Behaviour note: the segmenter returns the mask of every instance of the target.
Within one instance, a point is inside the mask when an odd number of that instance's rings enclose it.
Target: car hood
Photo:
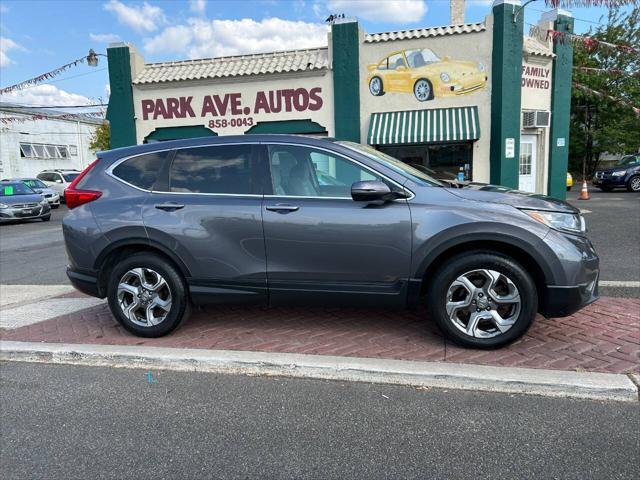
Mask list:
[[[30,203],[40,203],[43,199],[42,195],[36,194],[34,195],[18,195],[4,196],[0,196],[0,202],[9,205],[21,204]]]
[[[456,196],[467,200],[478,201],[508,205],[518,208],[536,209],[541,210],[571,213],[577,213],[580,211],[568,203],[548,196],[515,190],[500,186],[481,183],[470,183],[462,188],[456,188],[448,189],[450,193]]]
[[[37,193],[46,194],[52,194],[56,193],[53,189],[49,188],[34,188],[33,190],[37,192]]]
[[[628,165],[626,166],[615,166],[610,168],[597,170],[595,174],[599,173],[610,174],[614,172],[621,171],[625,171],[630,168],[632,167]]]
[[[448,60],[442,60],[442,61],[413,69],[415,72],[423,72],[440,73],[445,72],[450,75],[478,73],[479,71],[477,62]]]

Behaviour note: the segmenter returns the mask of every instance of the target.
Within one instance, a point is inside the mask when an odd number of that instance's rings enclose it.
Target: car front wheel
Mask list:
[[[640,192],[640,175],[637,175],[630,178],[627,185],[627,189],[632,192]]]
[[[433,91],[432,86],[430,81],[426,79],[418,79],[414,85],[414,95],[418,101],[422,102],[433,99]]]
[[[429,316],[436,321],[446,336],[460,345],[477,348],[495,348],[511,343],[527,331],[536,315],[538,300],[536,287],[531,277],[523,267],[512,259],[492,252],[482,252],[477,251],[465,253],[450,259],[435,274],[430,283],[427,295],[427,305]]]
[[[157,337],[165,335],[177,328],[190,314],[190,305],[185,281],[173,265],[158,255],[146,253],[139,253],[126,258],[117,264],[109,276],[107,293],[110,310],[121,325],[134,334],[144,337]]]

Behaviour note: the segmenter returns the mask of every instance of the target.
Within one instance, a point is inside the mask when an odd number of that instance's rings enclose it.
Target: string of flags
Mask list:
[[[622,106],[631,108],[640,119],[640,108],[638,108],[623,99],[606,94],[592,89],[582,84],[576,82],[572,82],[574,87],[583,91],[589,94],[609,99],[609,100]]]
[[[583,45],[587,50],[592,51],[598,48],[603,47],[619,51],[625,53],[635,54],[640,55],[640,49],[635,48],[628,45],[615,44],[596,39],[592,37],[578,35],[567,32],[563,32],[552,29],[545,29],[541,28],[537,25],[531,25],[529,35],[538,39],[543,42],[553,41],[554,44],[564,44],[568,42],[579,43]]]
[[[585,7],[604,6],[609,8],[613,8],[631,4],[636,2],[638,0],[545,0],[545,4],[553,8],[563,7],[561,8],[578,7]]]
[[[73,67],[86,61],[86,56],[85,56],[64,65],[55,69],[32,78],[4,88],[0,88],[0,94],[3,94],[33,86],[48,80]]]
[[[104,113],[100,111],[98,112],[72,113],[57,115],[46,115],[38,114],[26,116],[0,117],[0,122],[4,124],[21,123],[28,121],[47,120],[71,120],[102,119],[104,118]]]
[[[628,75],[638,77],[640,77],[640,71],[635,71],[637,72],[630,73],[622,69],[612,68],[598,68],[590,67],[574,66],[573,69],[584,72],[593,73],[605,73],[609,75],[616,75],[623,76]]]

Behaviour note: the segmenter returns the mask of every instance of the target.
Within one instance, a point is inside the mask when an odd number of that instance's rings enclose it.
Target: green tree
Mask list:
[[[580,174],[581,179],[583,161],[586,159],[586,173],[589,178],[597,168],[603,152],[618,154],[637,152],[640,148],[640,120],[632,108],[613,101],[608,98],[590,93],[574,87],[572,94],[571,137],[569,155],[569,170]],[[608,70],[604,72],[586,71],[574,68],[573,81],[594,90],[620,99],[628,105],[640,107],[640,56],[636,53],[631,53],[602,46],[593,48],[577,43],[574,49],[574,67],[585,67]],[[627,13],[621,13],[619,9],[611,8],[605,23],[589,31],[586,35],[598,40],[618,45],[625,45],[637,48],[640,43],[640,7],[636,7]]]
[[[108,150],[110,147],[110,127],[108,122],[104,122],[96,128],[95,132],[90,139],[90,143],[89,148],[95,151],[99,151]]]

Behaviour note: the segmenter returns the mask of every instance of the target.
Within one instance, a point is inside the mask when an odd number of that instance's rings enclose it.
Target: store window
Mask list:
[[[354,182],[368,180],[383,180],[380,176],[348,160],[325,151],[306,147],[286,145],[269,145],[269,151],[270,167],[274,194],[291,196],[332,197],[351,198],[351,187]]]
[[[43,144],[37,144],[22,142],[19,145],[21,158],[36,158],[40,159],[61,158],[69,158],[69,148],[76,148],[74,146]]]
[[[377,146],[378,150],[424,171],[435,178],[442,180],[449,180],[458,179],[462,173],[465,180],[472,180],[472,166],[473,154],[471,142],[461,142],[459,143],[411,145]]]

